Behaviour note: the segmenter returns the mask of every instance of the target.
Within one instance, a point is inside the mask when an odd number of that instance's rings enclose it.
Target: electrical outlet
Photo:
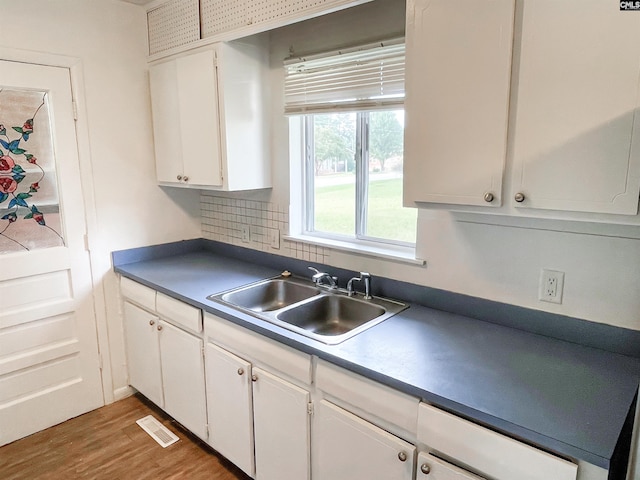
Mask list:
[[[241,225],[241,239],[243,243],[249,243],[250,241],[250,226],[248,225]]]
[[[279,229],[270,229],[269,232],[270,240],[270,244],[273,249],[280,249],[280,233]]]
[[[564,280],[564,272],[543,269],[540,276],[539,291],[538,299],[542,301],[560,304],[562,303]]]

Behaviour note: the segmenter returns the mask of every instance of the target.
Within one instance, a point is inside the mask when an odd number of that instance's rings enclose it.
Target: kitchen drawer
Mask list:
[[[319,359],[316,370],[316,384],[318,389],[331,396],[336,398],[401,428],[406,431],[415,435],[418,412],[419,399],[415,398],[326,362]]]
[[[151,311],[155,311],[156,307],[156,291],[139,283],[124,277],[121,277],[120,284],[121,294],[128,299],[137,304]]]
[[[307,385],[311,384],[312,379],[311,356],[257,334],[209,313],[205,313],[204,326],[206,335],[209,340],[226,348],[240,356],[255,363],[266,365],[283,373]]]
[[[418,422],[418,441],[425,444],[432,450],[455,461],[463,464],[496,480],[577,480],[577,465],[548,453],[450,414],[432,406],[423,403],[419,405]]]
[[[201,310],[192,306],[158,292],[156,300],[156,309],[158,314],[164,319],[176,325],[192,331],[196,333],[202,332],[202,323]]]

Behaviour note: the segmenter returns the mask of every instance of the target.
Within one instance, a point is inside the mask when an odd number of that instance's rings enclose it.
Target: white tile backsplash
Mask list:
[[[203,238],[282,255],[311,262],[325,263],[329,252],[323,247],[282,239],[289,232],[288,207],[268,202],[223,197],[213,192],[202,192],[200,200],[202,234]],[[280,234],[280,248],[276,249],[271,246],[273,230],[278,230]],[[242,225],[249,226],[249,237],[248,241],[243,240]]]

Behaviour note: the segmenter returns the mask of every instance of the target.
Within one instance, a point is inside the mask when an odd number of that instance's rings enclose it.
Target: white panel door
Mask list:
[[[254,447],[252,402],[251,367],[250,363],[211,343],[207,343],[205,353],[206,375],[207,406],[209,425],[209,435],[208,442],[211,446],[250,476],[254,477]]]
[[[322,399],[315,407],[312,432],[312,476],[314,480],[344,480],[365,479],[412,480],[415,454],[415,447],[374,425]]]
[[[126,301],[124,307],[124,321],[128,370],[129,374],[129,384],[161,408],[164,407],[158,333],[159,320],[157,316],[142,309]]]
[[[416,480],[484,480],[483,477],[478,476],[455,466],[422,451],[418,456],[418,463]]]
[[[600,0],[534,0],[523,2],[521,58],[518,78],[514,146],[514,190],[524,195],[524,200],[515,206],[546,209],[635,215],[638,211],[638,200],[640,187],[640,15],[620,11],[617,4]]]
[[[502,180],[506,154],[515,0],[408,0],[407,5],[407,48],[405,117],[404,202],[406,206],[415,206],[415,202],[432,202],[453,204],[499,206],[501,202]]]
[[[51,131],[55,171],[47,172],[48,178],[57,178],[60,212],[60,246],[31,250],[24,244],[21,252],[0,254],[0,442],[0,446],[104,405],[100,371],[89,256],[85,248],[84,236],[86,232],[84,205],[81,186],[69,70],[64,68],[0,61],[0,96],[11,90],[41,91],[50,115],[46,119]],[[17,170],[9,171],[12,161],[4,159],[1,163],[2,187],[9,213],[2,212],[0,241],[7,241],[5,229],[11,218],[17,223],[11,212],[23,220],[27,215],[11,206],[16,185],[9,179]],[[32,145],[22,137],[24,142],[1,148],[5,157],[9,149],[17,162]],[[29,218],[42,226],[42,232],[51,232],[38,213]],[[3,141],[16,133],[13,125],[6,125],[7,134],[2,136]],[[29,201],[40,198],[41,190],[21,199]],[[43,186],[36,183],[31,186],[36,191]],[[30,157],[29,163],[37,161]]]
[[[161,320],[160,325],[160,351],[162,370],[162,380],[164,395],[164,409],[180,423],[202,439],[206,440],[207,436],[206,424],[207,420],[203,347],[203,340]]]
[[[310,399],[309,392],[258,368],[253,368],[253,396],[256,476],[257,480],[276,480],[289,479],[304,480],[309,478],[310,464],[310,436],[308,407]]]

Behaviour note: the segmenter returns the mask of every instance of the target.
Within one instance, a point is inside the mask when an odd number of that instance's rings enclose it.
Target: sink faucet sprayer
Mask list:
[[[354,277],[349,280],[347,284],[347,288],[348,296],[353,296],[355,292],[352,284],[355,281],[359,281],[363,282],[365,287],[364,298],[366,300],[372,299],[371,292],[371,275],[366,272],[360,272],[360,277]]]

